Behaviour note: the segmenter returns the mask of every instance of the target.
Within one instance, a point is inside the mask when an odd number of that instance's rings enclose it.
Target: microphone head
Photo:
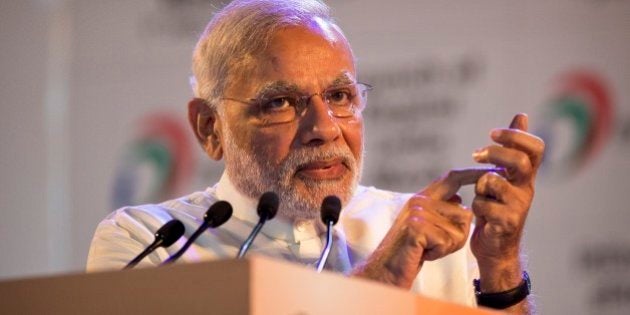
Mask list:
[[[215,228],[223,224],[228,221],[232,214],[233,210],[231,205],[229,202],[221,200],[211,205],[207,211],[204,216],[204,220],[210,228]]]
[[[321,208],[321,218],[325,225],[331,220],[333,225],[337,223],[340,213],[342,207],[341,202],[339,198],[333,195],[324,198]]]
[[[268,221],[274,218],[278,210],[279,204],[279,198],[277,194],[270,191],[263,194],[260,198],[257,210],[259,217],[265,217]]]
[[[185,231],[185,228],[182,222],[176,219],[173,219],[165,224],[156,231],[155,236],[156,240],[161,240],[161,245],[159,246],[165,247],[169,247],[183,235]]]

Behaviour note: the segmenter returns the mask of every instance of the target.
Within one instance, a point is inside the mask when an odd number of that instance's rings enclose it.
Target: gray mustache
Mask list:
[[[336,148],[334,149],[327,149],[326,151],[322,151],[319,149],[302,149],[299,151],[292,152],[285,160],[285,167],[288,169],[296,170],[303,167],[308,164],[324,160],[340,159],[343,164],[354,170],[355,166],[355,161],[354,157],[348,149]]]

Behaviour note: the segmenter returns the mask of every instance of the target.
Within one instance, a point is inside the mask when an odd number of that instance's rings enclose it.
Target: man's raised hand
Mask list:
[[[355,270],[354,274],[360,276],[406,288],[410,288],[425,260],[435,260],[443,257],[463,247],[467,240],[473,215],[470,209],[462,205],[457,192],[462,186],[476,183],[485,174],[495,169],[468,169],[452,170],[448,174],[437,180],[410,198],[401,210],[392,226],[378,247],[367,260],[364,264]]]
[[[490,163],[502,169],[498,172],[490,172],[480,177],[475,188],[475,197],[472,204],[473,212],[476,218],[476,224],[471,240],[471,249],[477,260],[480,268],[482,292],[497,292],[512,288],[521,282],[520,244],[526,218],[534,196],[534,184],[537,172],[542,160],[544,143],[541,139],[527,132],[528,128],[528,117],[524,114],[517,114],[508,128],[494,129],[491,133],[491,139],[497,143],[482,148],[473,153],[474,160],[480,163]]]

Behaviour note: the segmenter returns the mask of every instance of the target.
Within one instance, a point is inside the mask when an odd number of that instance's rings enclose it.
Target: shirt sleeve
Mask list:
[[[123,208],[113,213],[101,222],[97,227],[91,243],[88,255],[86,270],[90,272],[104,270],[122,269],[130,261],[144,250],[154,240],[154,231],[161,225],[158,221],[148,224],[139,218],[132,210]],[[157,253],[148,256],[139,263],[137,267],[148,266],[154,266],[159,264],[160,258]]]

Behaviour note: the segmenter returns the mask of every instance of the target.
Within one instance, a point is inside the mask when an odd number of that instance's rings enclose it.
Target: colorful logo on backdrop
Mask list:
[[[545,160],[543,164],[544,171],[564,176],[570,176],[576,174],[583,169],[598,156],[611,136],[613,120],[613,105],[608,85],[602,77],[592,71],[572,71],[558,76],[558,85],[552,99],[545,108],[542,128],[537,132],[546,142]]]
[[[113,193],[114,209],[127,205],[161,202],[181,194],[191,180],[195,162],[192,153],[192,142],[189,137],[188,127],[179,114],[155,113],[146,116],[139,120],[137,124],[139,130],[134,138],[126,148],[118,165],[115,177]]]

